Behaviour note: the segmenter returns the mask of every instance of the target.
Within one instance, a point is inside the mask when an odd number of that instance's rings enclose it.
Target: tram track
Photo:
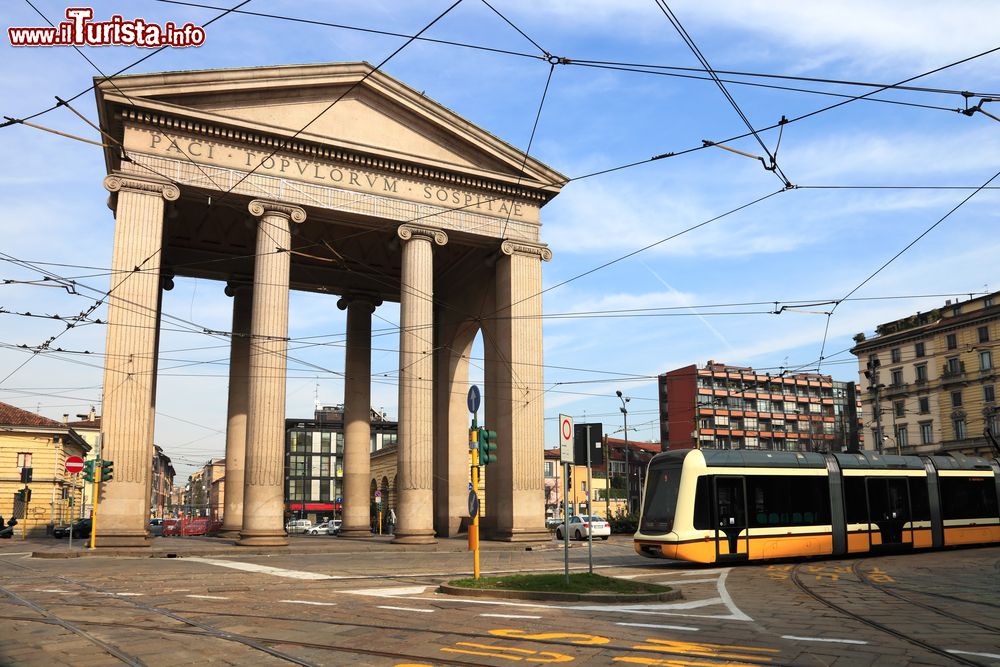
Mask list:
[[[790,578],[799,590],[823,605],[837,612],[862,624],[933,653],[946,658],[950,661],[972,667],[983,667],[982,663],[973,661],[929,643],[919,638],[897,630],[879,622],[856,613],[833,601],[805,584],[800,576],[804,563],[799,563],[793,568]],[[867,579],[859,576],[859,582],[875,589]],[[859,564],[855,564],[852,569],[857,576]],[[960,622],[968,622],[965,618]]]
[[[482,632],[435,628],[425,628],[380,623],[376,626],[358,621],[247,613],[206,609],[167,609],[160,605],[151,605],[90,584],[59,575],[44,573],[20,563],[10,564],[44,578],[48,582],[56,580],[96,595],[102,595],[153,615],[171,619],[183,626],[156,626],[91,618],[83,619],[66,619],[53,612],[51,607],[88,609],[108,609],[107,603],[63,601],[43,607],[0,585],[0,593],[38,613],[40,617],[0,614],[5,621],[44,623],[65,628],[85,638],[126,664],[146,666],[139,658],[131,655],[83,628],[125,629],[155,633],[161,633],[234,642],[294,664],[312,667],[317,664],[282,651],[275,647],[293,647],[359,656],[383,657],[388,659],[448,665],[470,666],[485,664],[436,655],[432,657],[370,648],[303,641],[284,637],[253,636],[224,630],[191,616],[232,618],[258,622],[266,627],[267,621],[290,621],[298,623],[369,629],[376,627],[387,632],[406,632],[454,637],[458,644],[471,642],[483,649],[491,648],[480,643],[485,639]],[[545,649],[597,650],[606,653],[611,659],[644,654],[663,657],[663,651],[636,646],[620,647],[608,645],[590,646],[569,640],[551,639],[530,639],[530,645]],[[731,660],[721,657],[710,657],[701,652],[673,650],[669,654],[676,660],[692,659],[702,665],[729,664]],[[768,665],[772,667],[792,667],[772,658],[758,660],[751,656],[741,656],[741,663],[751,665]]]

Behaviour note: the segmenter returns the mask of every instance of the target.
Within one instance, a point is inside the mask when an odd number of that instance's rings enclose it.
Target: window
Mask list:
[[[982,326],[977,328],[978,340],[981,344],[989,341],[989,326]]]
[[[927,363],[914,365],[917,383],[923,383],[927,382]]]
[[[962,440],[966,438],[966,423],[964,418],[957,418],[953,420],[953,425],[955,437],[956,440]]]
[[[992,477],[941,477],[939,481],[941,487],[942,507],[942,516],[943,520],[995,517],[998,509],[996,488]]]
[[[930,412],[929,407],[929,397],[922,397],[918,399],[919,411],[922,414],[927,414]]]
[[[890,352],[891,358],[891,363],[900,363],[901,359],[901,352],[900,348],[892,348]]]
[[[756,476],[746,476],[749,520],[749,527],[791,526],[796,525],[822,525],[830,523],[828,477]]]
[[[988,370],[992,368],[992,355],[991,351],[988,350],[984,351],[980,351],[979,356],[980,370]]]
[[[671,463],[656,467],[649,471],[650,479],[646,486],[647,490],[644,506],[642,522],[642,530],[660,534],[671,532],[678,498],[681,475],[681,464]],[[704,478],[699,478],[699,492]],[[700,492],[697,498],[701,499]]]
[[[897,417],[905,417],[905,401],[900,400],[893,403],[894,415]]]
[[[952,407],[961,407],[963,402],[962,399],[962,393],[960,390],[951,392],[951,401]]]
[[[983,302],[985,308],[988,308],[993,306],[993,298],[991,297],[986,297]]]
[[[546,461],[544,464],[544,477],[554,477],[554,464],[550,461]]]
[[[995,413],[989,415],[985,418],[986,426],[992,434],[997,434],[1000,429],[1000,417]]]
[[[928,421],[928,422],[920,422],[921,444],[931,444],[933,441],[933,433],[932,422]]]
[[[897,426],[895,432],[895,436],[897,444],[900,449],[904,448],[908,446],[908,432],[906,424],[902,424]]]
[[[983,398],[984,402],[995,402],[995,392],[994,385],[983,385]]]
[[[947,349],[952,350],[957,348],[957,334],[948,334],[946,339],[947,345]]]
[[[952,308],[952,314],[953,316],[957,316],[961,314],[961,306],[959,305],[954,305]]]
[[[925,342],[917,342],[914,349],[916,357],[921,357],[925,356]]]
[[[902,369],[893,369],[891,372],[891,386],[901,386],[903,383],[903,374]]]
[[[961,369],[961,365],[958,357],[951,357],[947,359],[946,372],[949,374],[958,374]]]

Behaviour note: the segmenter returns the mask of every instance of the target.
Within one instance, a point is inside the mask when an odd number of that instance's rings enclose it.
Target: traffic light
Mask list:
[[[480,428],[478,445],[479,449],[479,463],[482,465],[487,465],[498,461],[497,454],[496,456],[497,448],[496,442],[497,438],[497,432],[484,428]]]
[[[84,467],[82,473],[83,479],[88,482],[95,482],[95,473],[96,459],[91,459],[84,462]]]
[[[21,472],[20,481],[23,483],[28,483],[32,482],[32,478],[33,470],[31,467],[22,467]]]
[[[113,479],[113,461],[109,460],[103,460],[101,464],[101,470],[100,479],[101,483],[109,481]]]
[[[30,503],[32,491],[31,489],[26,487],[26,488],[22,489],[22,494],[23,502]]]

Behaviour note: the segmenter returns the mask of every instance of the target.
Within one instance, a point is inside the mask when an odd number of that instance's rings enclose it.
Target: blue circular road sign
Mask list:
[[[481,402],[481,396],[480,391],[477,385],[471,385],[468,395],[468,407],[470,412],[474,414],[477,413]]]

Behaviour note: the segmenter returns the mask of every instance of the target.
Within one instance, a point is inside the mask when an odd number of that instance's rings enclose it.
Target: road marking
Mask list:
[[[664,585],[679,585],[699,583],[714,583],[718,580],[715,578],[706,578],[704,579],[695,579],[672,581],[659,581],[654,583]],[[659,576],[663,576],[663,573],[650,573],[646,574],[619,575],[614,578],[626,579],[630,579]]]
[[[687,626],[653,624],[633,623],[619,622],[615,624],[621,626],[647,628],[692,631],[699,631],[699,628]]]
[[[219,566],[244,571],[271,575],[280,577],[305,580],[327,580],[344,578],[339,576],[327,575],[310,572],[291,570],[256,564],[199,557],[192,557],[185,560]]]
[[[382,609],[414,612],[427,613],[434,613],[434,610],[429,609],[409,608],[390,606],[377,605],[377,607]]]
[[[279,602],[283,603],[300,604],[306,605],[325,606],[336,606],[337,603],[327,602],[310,601],[296,600],[280,600]]]
[[[953,654],[968,655],[991,658],[997,659],[1000,658],[1000,654],[996,654],[981,652],[971,652],[959,650],[947,650],[948,653]]]
[[[728,573],[730,568],[724,568],[722,569],[701,569],[688,572],[682,574],[682,576],[697,576],[707,574],[713,574]]]
[[[429,588],[434,588],[434,586],[397,586],[390,587],[363,589],[343,591],[345,593],[368,596],[383,597],[403,597],[422,594]]]
[[[228,597],[204,595],[190,594],[185,597],[200,599],[221,600],[228,600]]]
[[[782,635],[781,637],[785,639],[801,641],[807,641],[833,643],[838,643],[864,645],[868,644],[867,641],[848,639],[826,638],[808,637],[788,635]]]
[[[737,607],[728,593],[725,586],[725,582],[729,574],[729,570],[725,570],[718,578],[717,589],[725,604],[732,614],[733,620],[752,621],[753,619],[742,611]]]
[[[30,555],[34,552],[30,552],[26,551],[27,552],[16,552],[0,553],[0,556],[19,556]]]
[[[541,616],[531,615],[498,614],[486,613],[481,613],[480,616],[483,617],[493,617],[497,618],[518,619],[541,619]]]
[[[187,592],[191,590],[192,589],[173,589],[169,592],[175,592],[173,593],[182,592]]]
[[[65,590],[59,589],[35,589],[35,592],[51,593],[55,593],[66,594],[70,592]]]
[[[101,595],[111,596],[132,597],[143,596],[144,594],[140,593],[120,592],[122,593],[117,592],[105,591],[99,591],[98,594]]]

